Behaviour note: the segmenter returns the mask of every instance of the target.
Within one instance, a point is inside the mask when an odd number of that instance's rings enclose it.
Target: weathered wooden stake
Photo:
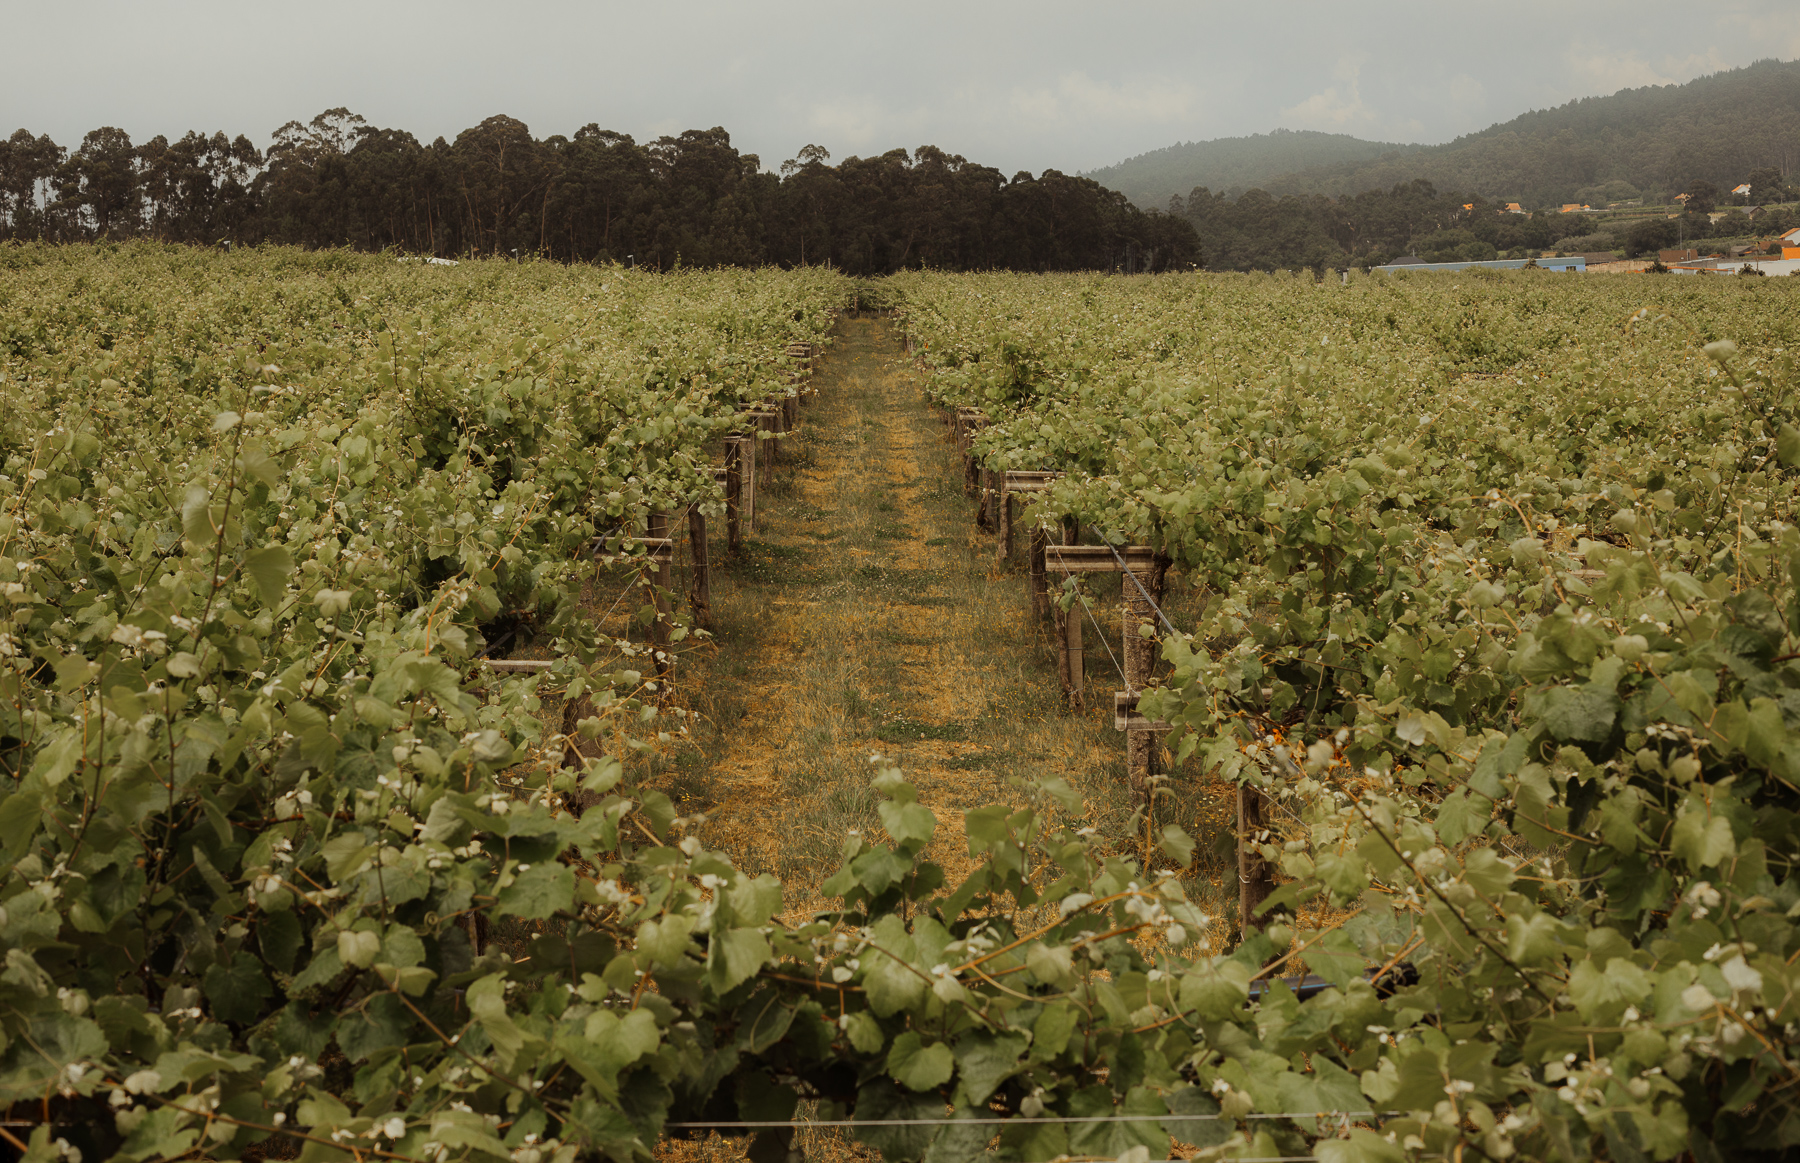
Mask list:
[[[689,599],[694,621],[697,626],[710,629],[710,563],[707,540],[707,526],[706,517],[697,504],[688,509],[689,538],[690,552],[693,570]]]
[[[651,638],[656,651],[656,672],[660,675],[668,670],[667,651],[671,644],[670,637],[671,623],[667,592],[670,583],[671,564],[666,557],[645,572],[646,587],[649,592],[650,602],[655,610]],[[664,539],[668,537],[669,520],[666,513],[654,512],[648,515],[646,537]]]
[[[744,479],[742,469],[742,438],[732,437],[726,439],[725,450],[726,478],[725,488],[727,511],[728,548],[735,553],[742,547],[742,508]]]
[[[1030,564],[1030,582],[1033,616],[1039,618],[1043,617],[1049,605],[1049,598],[1045,565],[1045,548],[1047,541],[1047,533],[1041,521],[1033,520],[1031,527],[1029,544]]]
[[[1152,598],[1160,598],[1160,570],[1153,567],[1149,577],[1139,577],[1152,596],[1147,598],[1131,574],[1122,575],[1124,597],[1123,638],[1124,674],[1128,695],[1135,696],[1150,685],[1157,649],[1157,638],[1141,636],[1139,626],[1148,626],[1154,631],[1156,624]],[[1127,732],[1127,768],[1129,785],[1135,799],[1147,808],[1150,802],[1158,743],[1155,731],[1130,728]]]
[[[1256,915],[1256,911],[1275,888],[1271,869],[1258,850],[1261,835],[1267,827],[1266,800],[1259,790],[1241,783],[1238,790],[1238,848],[1240,891],[1240,932],[1245,939],[1268,926],[1269,917]]]
[[[1009,562],[1012,550],[1013,532],[1013,496],[1006,490],[1005,477],[1003,473],[997,475],[1000,487],[996,498],[998,525],[998,538],[997,561],[1002,567]]]
[[[756,431],[752,430],[743,440],[741,445],[742,453],[740,468],[744,482],[742,492],[742,518],[743,532],[747,535],[753,533],[755,528],[755,514],[758,477],[759,447],[762,442]]]

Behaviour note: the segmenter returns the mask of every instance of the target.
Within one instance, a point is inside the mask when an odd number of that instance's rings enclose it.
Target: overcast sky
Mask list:
[[[1689,79],[1767,57],[1800,58],[1800,0],[1598,0],[1246,2],[912,0],[908,3],[516,0],[506,3],[297,0],[86,0],[82,3],[0,0],[0,27],[8,35],[0,75],[0,134],[22,126],[72,147],[93,127],[118,125],[138,140],[195,129],[247,134],[261,147],[278,125],[339,105],[429,142],[502,112],[524,120],[540,138],[594,122],[642,139],[720,124],[770,169],[813,142],[840,158],[929,143],[1003,170],[1090,169],[1177,142],[1301,127],[1383,140],[1437,142],[1573,98]]]

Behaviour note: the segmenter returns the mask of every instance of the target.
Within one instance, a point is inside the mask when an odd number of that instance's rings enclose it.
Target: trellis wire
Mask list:
[[[1125,559],[1111,542],[1107,541],[1107,545],[1122,571],[1135,584],[1143,598],[1151,607],[1167,631],[1172,635],[1179,635],[1179,633],[1133,571],[1128,568]]]
[[[670,1128],[757,1129],[836,1127],[950,1126],[1025,1124],[1079,1124],[1205,1121],[1218,1121],[1232,1118],[1223,1114],[1170,1114],[1155,1115],[1067,1116],[1008,1116],[996,1115],[964,1119],[952,1118],[927,1119],[711,1121],[671,1122],[663,1125]],[[1322,1118],[1350,1119],[1376,1117],[1376,1111],[1333,1111],[1252,1113],[1241,1116],[1247,1120]]]

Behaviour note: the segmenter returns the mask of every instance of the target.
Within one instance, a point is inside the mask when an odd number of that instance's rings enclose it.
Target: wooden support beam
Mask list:
[[[1060,472],[1046,472],[1007,470],[1004,475],[1003,487],[1009,492],[1034,494],[1048,492],[1052,483],[1064,475]]]
[[[1137,707],[1141,691],[1116,691],[1114,695],[1114,728],[1119,731],[1167,732],[1173,729],[1172,723],[1153,721],[1138,713]]]
[[[1045,556],[1045,569],[1051,573],[1122,573],[1111,547],[1105,546],[1066,545],[1046,545]],[[1117,551],[1125,560],[1130,571],[1141,576],[1151,573],[1154,568],[1155,553],[1149,546],[1120,546]]]

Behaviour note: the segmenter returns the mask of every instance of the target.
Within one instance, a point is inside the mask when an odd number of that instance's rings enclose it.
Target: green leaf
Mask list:
[[[223,1020],[243,1024],[252,1023],[261,1017],[264,1004],[273,994],[273,989],[254,957],[241,950],[227,961],[216,962],[208,968],[203,979],[203,988],[213,1013]]]
[[[964,813],[964,825],[970,855],[979,856],[993,845],[1007,838],[1008,833],[1006,823],[1011,811],[1005,805],[993,804]]]
[[[1111,1087],[1093,1086],[1076,1092],[1070,1102],[1069,1113],[1078,1117],[1139,1115],[1145,1117],[1131,1121],[1075,1123],[1069,1125],[1069,1140],[1072,1153],[1093,1157],[1115,1159],[1135,1147],[1147,1148],[1152,1159],[1167,1159],[1170,1141],[1159,1120],[1167,1111],[1163,1101],[1150,1087],[1131,1087],[1123,1101],[1115,1109]]]
[[[883,800],[877,807],[879,817],[884,828],[903,852],[915,852],[926,846],[934,835],[937,822],[935,815],[918,803],[898,804],[891,800]]]
[[[1435,823],[1441,839],[1447,844],[1454,845],[1479,832],[1489,819],[1489,802],[1475,796],[1466,788],[1460,788],[1445,797],[1438,811]]]
[[[877,1150],[888,1160],[916,1160],[921,1158],[934,1136],[934,1129],[923,1121],[943,1118],[944,1101],[935,1093],[917,1094],[898,1086],[887,1078],[879,1076],[862,1084],[857,1092],[854,1107],[859,1124],[853,1132],[857,1141]]]
[[[924,1045],[918,1032],[908,1031],[895,1039],[886,1060],[886,1069],[889,1076],[902,1085],[914,1091],[934,1090],[948,1082],[953,1075],[955,1062],[950,1046],[940,1042]]]
[[[1212,1021],[1222,1020],[1241,1010],[1248,1000],[1250,969],[1240,962],[1214,958],[1210,963],[1203,963],[1182,977],[1179,993],[1179,1003],[1183,1011],[1192,1011],[1203,1020]]]
[[[1184,868],[1191,864],[1196,845],[1194,841],[1185,831],[1175,824],[1166,824],[1162,830],[1160,841],[1161,850],[1172,860]]]
[[[1561,936],[1565,926],[1550,914],[1534,911],[1527,917],[1514,912],[1506,918],[1508,938],[1508,956],[1523,967],[1532,967],[1554,956],[1561,943]]]
[[[678,814],[668,796],[659,791],[651,790],[643,794],[641,809],[650,822],[652,831],[659,837],[665,837],[670,826]]]
[[[886,1044],[886,1036],[880,1025],[868,1011],[855,1011],[845,1015],[841,1025],[847,1038],[854,1049],[863,1054],[873,1054]]]
[[[1407,1156],[1398,1142],[1389,1142],[1384,1136],[1360,1127],[1351,1127],[1347,1138],[1321,1138],[1314,1146],[1314,1154],[1319,1163],[1402,1163]]]
[[[1683,805],[1670,835],[1669,849],[1672,854],[1686,861],[1693,870],[1698,871],[1718,865],[1733,853],[1735,845],[1730,824],[1723,815],[1711,815],[1704,803],[1690,798]]]
[[[407,1045],[414,1022],[412,1014],[398,998],[387,992],[370,996],[359,1008],[341,1016],[336,1024],[335,1031],[340,1048],[351,1061],[362,1061],[378,1051]]]
[[[767,938],[757,930],[734,928],[713,935],[709,944],[707,969],[715,991],[721,994],[727,993],[754,975],[771,958],[771,951]]]
[[[959,1091],[962,1102],[974,1107],[982,1107],[1000,1084],[1027,1065],[1022,1059],[1028,1048],[1028,1039],[1019,1035],[993,1035],[983,1032],[970,1032],[959,1038],[953,1051],[960,1078]]]
[[[1578,1011],[1586,1021],[1612,1025],[1627,1005],[1642,1001],[1651,991],[1651,981],[1643,970],[1627,959],[1614,957],[1607,960],[1603,970],[1596,959],[1583,960],[1574,966],[1569,976],[1568,991]]]
[[[1788,423],[1782,423],[1777,436],[1777,457],[1782,464],[1791,467],[1800,464],[1800,430]]]
[[[501,916],[515,916],[530,920],[544,920],[559,911],[574,911],[575,876],[571,868],[553,859],[531,865],[529,869],[516,875],[512,884],[498,893],[495,914]]]
[[[44,798],[33,780],[27,780],[9,794],[0,798],[0,848],[17,855],[22,853],[36,833],[43,817]]]
[[[1601,742],[1609,738],[1620,704],[1615,695],[1579,688],[1557,687],[1545,693],[1541,716],[1543,723],[1560,739]]]
[[[690,936],[694,927],[694,918],[681,914],[671,914],[662,918],[646,921],[639,926],[636,935],[636,947],[639,953],[656,963],[672,967],[680,964],[686,951],[692,947]]]
[[[287,548],[281,545],[271,545],[250,550],[245,556],[244,569],[256,586],[265,606],[272,609],[278,607],[286,596],[287,579],[294,569],[294,562]]]
[[[877,845],[852,862],[850,867],[858,882],[873,896],[878,896],[913,870],[911,863],[898,855],[886,845]]]
[[[872,950],[862,956],[865,963],[874,962],[866,969],[862,984],[869,999],[871,1008],[877,1016],[885,1018],[918,1005],[926,996],[927,984],[906,965],[880,952]]]
[[[509,1069],[515,1057],[525,1044],[525,1035],[508,1012],[506,1005],[506,973],[492,973],[478,980],[467,988],[465,997],[470,1013],[488,1037],[502,1066]],[[599,1011],[611,1018],[611,1013]]]
[[[1483,847],[1471,850],[1463,860],[1463,880],[1492,901],[1496,901],[1507,889],[1517,875],[1512,867],[1492,848]]]

